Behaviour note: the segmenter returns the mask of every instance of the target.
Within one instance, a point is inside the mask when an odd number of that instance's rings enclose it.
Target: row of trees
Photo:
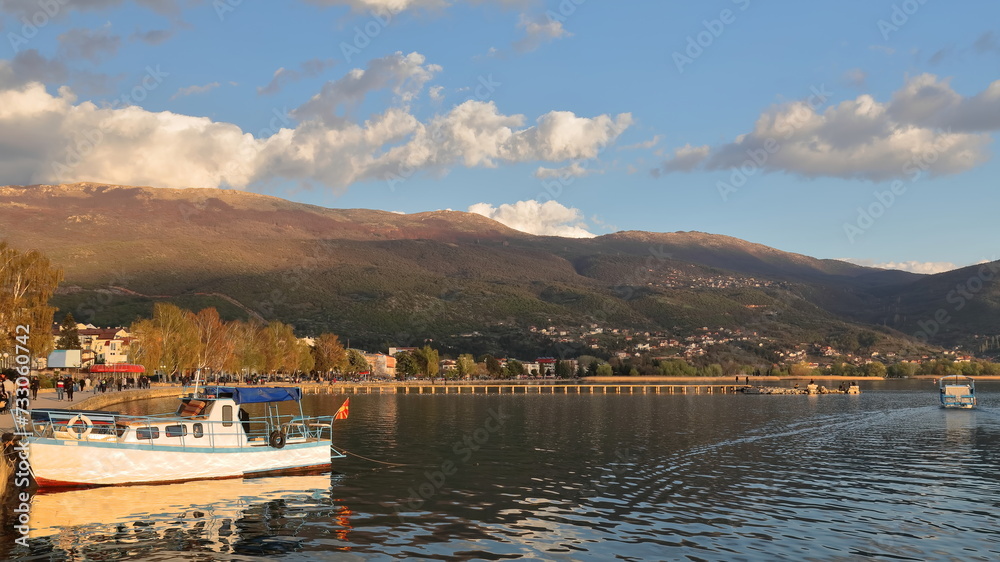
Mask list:
[[[156,303],[152,318],[139,320],[130,326],[129,331],[134,338],[129,347],[131,361],[144,366],[149,374],[162,369],[169,373],[182,373],[200,369],[215,372],[242,373],[305,373],[316,371],[323,373],[344,373],[359,372],[369,369],[367,361],[359,351],[345,349],[335,334],[321,334],[311,346],[296,337],[292,326],[276,321],[265,324],[254,320],[223,322],[215,308],[208,308],[194,313],[166,303]]]

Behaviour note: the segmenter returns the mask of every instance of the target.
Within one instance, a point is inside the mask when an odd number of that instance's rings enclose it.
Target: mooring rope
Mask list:
[[[381,464],[392,466],[415,466],[411,464],[399,463],[394,463],[376,460],[356,454],[345,449],[336,449],[343,453],[365,460],[376,463]]]

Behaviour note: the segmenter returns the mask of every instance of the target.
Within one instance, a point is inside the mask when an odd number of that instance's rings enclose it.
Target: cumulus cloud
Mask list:
[[[545,43],[553,40],[571,36],[563,27],[561,21],[550,18],[544,14],[532,17],[521,14],[518,25],[524,32],[524,36],[513,44],[515,50],[522,53],[533,51]]]
[[[987,133],[1000,129],[1000,81],[993,82],[984,92],[966,98],[952,90],[947,81],[928,74],[912,77],[887,103],[878,102],[871,95],[863,95],[819,111],[814,103],[799,101],[771,107],[758,118],[751,132],[740,135],[731,143],[716,147],[696,166],[683,166],[677,158],[686,147],[675,152],[675,158],[664,163],[661,171],[722,170],[749,166],[766,171],[782,171],[808,177],[837,177],[878,181],[911,176],[918,167],[933,176],[960,173],[986,162],[991,138]]]
[[[180,88],[176,93],[171,96],[171,100],[186,96],[206,93],[221,86],[219,82],[213,82],[203,85],[196,85]]]
[[[15,88],[33,82],[49,83],[54,82],[64,83],[68,79],[69,72],[65,64],[60,61],[46,58],[35,49],[30,49],[17,53],[11,60],[0,60],[0,88]]]
[[[284,87],[290,83],[306,78],[317,76],[327,69],[335,65],[336,61],[329,59],[320,59],[316,58],[303,62],[298,70],[281,67],[275,71],[270,82],[265,86],[256,88],[259,95],[269,95],[277,93]]]
[[[950,262],[921,262],[917,261],[883,262],[875,262],[874,260],[866,259],[843,258],[841,261],[845,261],[859,265],[883,269],[908,271],[909,272],[921,274],[935,274],[953,270],[960,267]]]
[[[503,204],[498,207],[485,203],[478,203],[469,207],[468,211],[488,217],[509,227],[529,234],[575,238],[591,238],[597,236],[587,230],[583,213],[578,209],[566,207],[555,201],[540,203],[536,199],[508,204]]]
[[[330,84],[314,99],[276,121],[272,128],[256,137],[233,124],[169,112],[151,112],[135,106],[103,106],[78,101],[71,89],[63,88],[51,95],[41,82],[18,80],[12,61],[0,61],[0,143],[0,176],[10,183],[48,183],[84,181],[176,187],[246,187],[279,179],[312,182],[339,189],[364,180],[399,181],[421,170],[444,171],[454,166],[493,167],[508,163],[539,162],[559,163],[596,157],[606,145],[613,142],[633,122],[630,114],[579,117],[570,112],[553,111],[540,116],[529,126],[524,115],[504,115],[494,103],[471,100],[422,121],[412,114],[405,102],[418,92],[409,81],[424,83],[437,68],[423,63],[423,56],[399,57],[395,61],[375,60],[369,67]],[[390,88],[399,103],[359,123],[345,118],[331,120],[329,108],[353,103],[375,88]]]

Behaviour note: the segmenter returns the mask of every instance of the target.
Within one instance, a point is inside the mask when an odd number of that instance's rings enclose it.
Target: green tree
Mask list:
[[[675,377],[692,376],[697,375],[697,370],[682,359],[674,359],[666,361],[661,361],[658,368],[661,376],[671,376]]]
[[[456,373],[458,377],[463,378],[469,377],[475,372],[476,364],[474,357],[470,354],[461,354],[456,361]]]
[[[573,371],[570,362],[560,360],[556,362],[554,375],[558,378],[568,378],[573,375]]]
[[[509,359],[506,364],[505,369],[505,378],[512,379],[516,378],[525,374],[524,364],[514,359]]]
[[[795,364],[790,367],[789,372],[791,376],[803,378],[807,377],[811,377],[815,376],[814,369],[804,362],[800,362]]]
[[[488,375],[493,378],[499,378],[502,374],[503,370],[500,361],[495,357],[491,355],[485,355],[484,361]]]
[[[55,345],[55,349],[66,350],[77,350],[81,349],[81,345],[77,323],[71,313],[67,313],[60,327],[60,336]]]
[[[439,356],[438,351],[432,348],[428,345],[414,351],[414,356],[417,361],[420,368],[420,372],[425,376],[430,377],[437,375],[439,368]]]
[[[306,342],[299,339],[296,343],[298,359],[297,370],[304,373],[310,373],[315,367],[315,359],[312,353],[312,347]]]
[[[880,336],[875,332],[868,330],[864,330],[859,333],[857,337],[857,341],[860,348],[866,349],[870,349],[880,340]]]
[[[0,241],[0,350],[14,349],[15,344],[27,347],[30,354],[35,357],[47,356],[54,346],[54,339],[51,332],[55,309],[47,304],[63,277],[60,269],[53,267],[47,257],[35,250],[22,252],[10,247],[5,241]],[[27,326],[27,334],[17,326]]]
[[[597,366],[595,371],[597,376],[605,377],[613,375],[613,369],[611,365],[607,363],[602,363]]]
[[[419,364],[414,355],[408,352],[401,351],[394,356],[396,360],[396,367],[397,379],[404,380],[407,378],[416,376],[419,371]]]
[[[867,364],[863,367],[863,371],[865,376],[876,377],[885,377],[887,371],[886,367],[883,363],[876,361]]]
[[[366,371],[370,371],[371,368],[363,353],[355,349],[349,349],[347,352],[347,366],[345,370],[347,373],[354,374],[360,373]]]
[[[918,371],[920,366],[915,363],[905,362],[900,362],[892,365],[887,368],[887,376],[894,378],[906,378],[915,375]]]
[[[721,365],[717,364],[711,364],[706,366],[704,370],[704,376],[711,377],[719,377],[723,376],[723,369]]]

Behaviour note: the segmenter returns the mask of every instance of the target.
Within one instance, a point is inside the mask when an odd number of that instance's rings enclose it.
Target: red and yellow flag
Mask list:
[[[349,397],[345,401],[335,414],[334,419],[347,419],[349,415]]]

